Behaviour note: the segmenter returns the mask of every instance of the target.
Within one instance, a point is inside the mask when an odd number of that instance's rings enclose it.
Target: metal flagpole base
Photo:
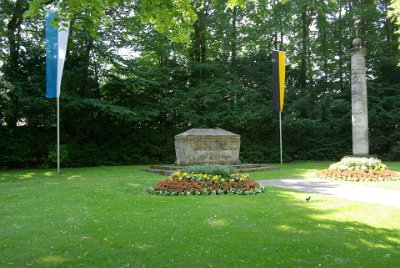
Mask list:
[[[282,125],[281,112],[279,112],[279,118],[280,134],[280,162],[282,166],[283,162],[283,155],[282,151],[283,153],[282,142]]]

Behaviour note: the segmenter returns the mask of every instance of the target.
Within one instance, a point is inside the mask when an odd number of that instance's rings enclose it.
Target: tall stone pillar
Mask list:
[[[354,156],[369,156],[368,124],[368,111],[367,90],[366,81],[365,60],[366,48],[362,47],[362,40],[356,37],[353,41],[353,46],[355,46],[348,51],[351,57],[351,78],[352,112],[352,148]]]

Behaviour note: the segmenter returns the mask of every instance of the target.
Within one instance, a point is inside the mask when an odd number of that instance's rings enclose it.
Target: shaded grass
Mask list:
[[[304,202],[304,194],[272,187],[268,187],[265,194],[253,196],[210,196],[170,197],[149,195],[143,191],[149,186],[160,180],[163,176],[142,172],[139,167],[98,167],[98,168],[64,169],[59,177],[47,170],[27,170],[0,172],[0,267],[153,267],[313,267],[317,266],[340,267],[397,267],[400,262],[400,209],[340,200],[333,197],[314,194],[312,202]],[[308,170],[323,164],[305,163],[295,163],[291,173],[284,169],[285,174],[306,174]]]

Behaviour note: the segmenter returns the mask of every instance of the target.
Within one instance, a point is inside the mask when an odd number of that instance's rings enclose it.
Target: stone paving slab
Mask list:
[[[325,180],[317,179],[285,178],[287,179],[259,180],[260,184],[286,188],[309,193],[317,193],[336,196],[336,197],[349,200],[377,204],[399,208],[400,208],[400,190],[394,190],[354,185],[329,182]]]

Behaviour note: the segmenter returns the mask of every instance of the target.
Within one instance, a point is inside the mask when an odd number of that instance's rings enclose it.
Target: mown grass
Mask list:
[[[279,170],[264,171],[256,172],[251,172],[251,178],[256,180],[265,179],[289,178],[315,178],[315,172],[321,169],[329,167],[330,162],[313,162],[309,161],[305,162],[302,161],[300,162],[284,163],[283,165],[277,164],[272,164],[271,166],[279,167]]]
[[[250,196],[187,196],[170,197],[150,195],[144,192],[146,188],[164,177],[144,172],[140,166],[63,169],[59,177],[50,170],[30,170],[4,171],[0,173],[0,267],[213,267],[397,267],[400,262],[400,209],[341,200],[332,197],[314,194],[311,202],[305,202],[303,193],[269,187],[265,194]],[[295,163],[291,177],[298,174],[305,174],[324,163]],[[282,174],[276,173],[277,177],[291,174],[284,166]],[[255,178],[263,175],[259,173],[254,173]]]

